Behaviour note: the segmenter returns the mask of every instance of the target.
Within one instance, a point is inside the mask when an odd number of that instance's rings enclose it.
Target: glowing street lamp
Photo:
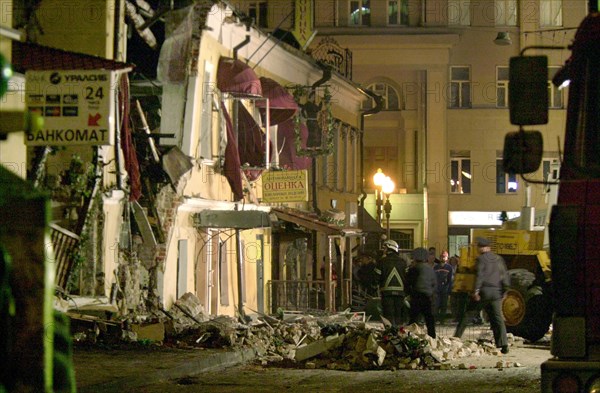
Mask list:
[[[378,168],[376,172],[373,177],[373,182],[375,186],[376,213],[377,217],[377,222],[381,225],[382,208],[383,204],[383,193],[382,188],[386,178],[386,175],[383,173],[381,168]]]
[[[390,239],[390,218],[392,207],[391,203],[389,198],[391,193],[395,190],[395,184],[388,175],[386,176],[382,186],[382,191],[386,198],[384,209],[386,216],[386,231],[387,239]]]

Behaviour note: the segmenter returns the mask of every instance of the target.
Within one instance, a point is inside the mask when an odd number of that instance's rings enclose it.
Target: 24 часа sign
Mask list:
[[[115,113],[115,95],[113,90],[115,86],[115,76],[114,72],[103,70],[55,70],[53,71],[27,71],[26,76],[26,103],[27,109],[43,118],[43,127],[36,131],[25,134],[25,145],[34,146],[104,145],[114,145]]]

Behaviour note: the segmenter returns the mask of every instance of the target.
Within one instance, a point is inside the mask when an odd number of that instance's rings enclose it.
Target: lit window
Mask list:
[[[448,25],[455,26],[470,26],[470,0],[448,0]]]
[[[401,0],[397,1],[396,0],[392,1],[388,1],[388,25],[408,25],[408,0]]]
[[[517,174],[509,174],[503,171],[503,159],[497,159],[496,164],[496,193],[500,194],[511,193],[516,193],[518,188]]]
[[[545,182],[554,182],[558,180],[559,176],[559,168],[560,166],[557,158],[545,158],[542,160],[543,180]],[[550,190],[550,185],[544,187],[544,193],[548,193]]]
[[[540,0],[540,27],[553,27],[562,26],[562,0]]]
[[[563,101],[562,97],[563,93],[563,90],[553,84],[552,80],[557,72],[562,68],[560,67],[548,67],[548,90],[549,104],[549,108],[559,109],[563,109]]]
[[[459,153],[451,152],[451,158],[450,163],[451,167],[450,176],[450,192],[454,194],[470,194],[471,190],[471,183],[472,179],[470,153],[469,152],[463,153]]]
[[[495,26],[517,26],[517,0],[495,0]]]
[[[471,97],[470,66],[452,66],[450,69],[450,87],[449,108],[471,108]]]
[[[352,0],[354,1],[350,1],[350,19],[349,23],[353,26],[370,26],[370,0],[360,0],[356,1]]]

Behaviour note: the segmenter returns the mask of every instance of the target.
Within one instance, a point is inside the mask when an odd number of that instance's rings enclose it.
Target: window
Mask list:
[[[350,19],[349,24],[353,26],[370,26],[370,0],[360,0],[356,1],[352,0],[354,1],[350,1]]]
[[[516,193],[518,188],[517,175],[505,173],[503,169],[503,159],[497,159],[496,164],[496,193],[500,194],[511,193]]]
[[[517,0],[495,0],[495,26],[517,26]]]
[[[448,25],[453,26],[470,26],[470,0],[448,0]]]
[[[399,0],[397,1],[388,1],[388,25],[401,25],[408,26],[408,0]]]
[[[562,68],[560,67],[554,67],[550,66],[552,67],[548,67],[548,90],[549,104],[549,108],[559,109],[563,109],[563,100],[562,98],[563,90],[560,89],[551,82],[557,72]]]
[[[399,104],[399,97],[398,93],[396,89],[390,85],[382,82],[379,82],[368,85],[368,89],[381,96],[383,101],[383,110],[389,110],[391,111],[400,109]],[[372,108],[376,105],[374,99],[368,98],[363,102],[362,109],[367,110]]]
[[[558,180],[559,176],[559,168],[560,166],[557,158],[544,158],[542,161],[543,178],[544,182],[553,182]],[[550,190],[550,186],[545,186],[544,193],[548,193]]]
[[[414,231],[411,229],[390,229],[390,239],[396,241],[398,244],[400,249],[408,250],[412,250],[414,247]]]
[[[496,91],[497,97],[496,106],[499,108],[508,108],[508,96],[509,74],[509,67],[503,66],[498,66],[496,69]]]
[[[267,4],[266,0],[261,2],[251,2],[249,5],[248,16],[254,19],[256,25],[262,28],[268,28]]]
[[[540,27],[553,27],[562,26],[562,0],[540,0]]]
[[[449,108],[471,108],[470,87],[471,87],[470,78],[470,66],[452,66],[450,70],[450,77],[451,81],[450,86],[450,97]]]
[[[216,88],[212,82],[211,84],[211,77],[213,66],[210,62],[205,62],[203,79],[202,108],[200,134],[200,157],[205,160],[213,160],[212,147],[213,142],[212,138],[213,102],[215,98]]]
[[[456,194],[470,194],[471,190],[471,182],[472,178],[471,167],[470,152],[457,152],[451,151],[450,170],[450,192]]]

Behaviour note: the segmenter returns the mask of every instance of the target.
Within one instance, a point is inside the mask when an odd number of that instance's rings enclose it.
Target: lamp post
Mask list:
[[[382,193],[385,194],[386,199],[385,202],[384,209],[386,216],[386,231],[387,239],[390,239],[390,218],[392,207],[390,200],[390,195],[394,190],[395,184],[389,176],[386,176],[381,188],[382,188]]]
[[[386,177],[381,168],[378,168],[376,172],[373,177],[373,181],[375,186],[375,195],[376,207],[377,223],[381,225],[382,218],[383,196],[382,187]]]

